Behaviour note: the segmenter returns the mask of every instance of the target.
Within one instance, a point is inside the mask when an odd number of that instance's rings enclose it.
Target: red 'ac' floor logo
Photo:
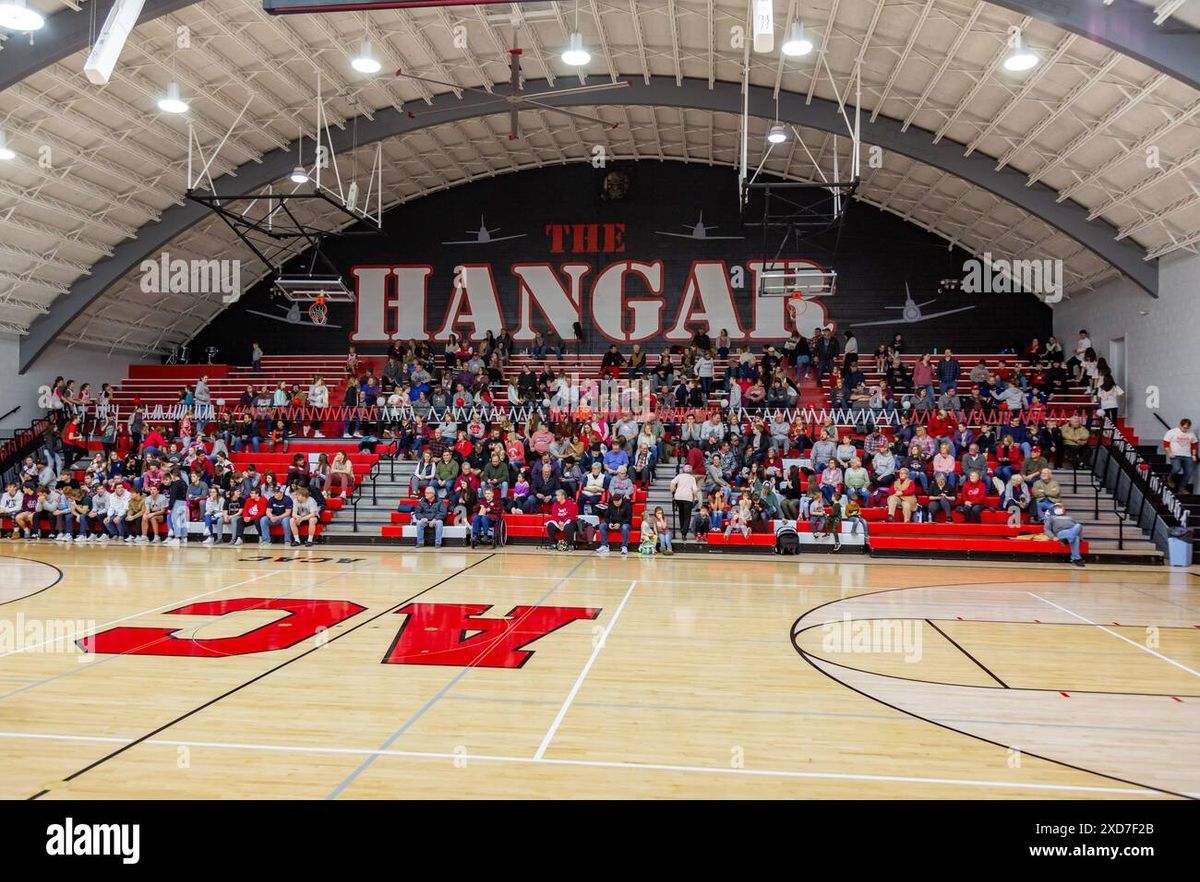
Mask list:
[[[482,617],[492,606],[488,604],[412,603],[395,612],[407,617],[382,661],[386,664],[412,664],[507,668],[521,668],[534,652],[525,647],[577,619],[595,620],[601,608],[533,606],[515,606],[503,617]],[[284,613],[276,620],[233,636],[206,638],[179,635],[185,628],[139,627],[114,627],[77,641],[80,648],[89,653],[195,657],[200,658],[227,657],[279,650],[294,646],[366,610],[353,602],[310,599],[242,598],[192,604],[167,611],[168,615],[219,617],[249,610]]]

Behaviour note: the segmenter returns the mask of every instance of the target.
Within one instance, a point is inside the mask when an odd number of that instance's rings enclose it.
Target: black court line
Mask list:
[[[5,605],[18,602],[33,597],[54,587],[62,581],[64,577],[64,571],[55,565],[44,561],[18,556],[5,556],[0,559],[21,560],[40,564],[51,568],[58,574],[56,579],[52,582],[39,590],[8,601],[1,601],[0,605]]]
[[[930,619],[923,620],[967,657],[989,676],[1004,688],[1009,689],[1008,685],[991,671],[961,645],[940,628]]]
[[[113,759],[131,748],[152,738],[180,722],[232,695],[312,653],[320,650],[339,639],[395,611],[425,594],[492,558],[495,553],[490,553],[479,560],[458,570],[419,592],[329,638],[322,644],[314,646],[294,656],[186,712],[151,731],[133,740],[61,780],[68,782]],[[51,791],[44,788],[27,799],[35,800]]]
[[[825,677],[867,699],[897,712],[951,732],[1008,750],[1012,746],[922,715],[889,702],[839,679],[819,665],[816,657],[811,655],[799,645],[796,638],[807,628],[797,632],[796,628],[806,616],[822,608],[857,597],[869,597],[887,593],[917,589],[958,587],[958,584],[944,585],[908,586],[836,599],[820,604],[802,614],[791,626],[789,638],[793,648],[803,660]],[[1094,775],[1128,785],[1183,799],[1196,800],[1195,796],[1158,787],[1082,766],[1063,760],[1023,750],[1025,755],[1077,771]],[[838,667],[842,666],[824,659],[819,659],[823,663]],[[1007,584],[1011,583],[985,582],[977,584]]]

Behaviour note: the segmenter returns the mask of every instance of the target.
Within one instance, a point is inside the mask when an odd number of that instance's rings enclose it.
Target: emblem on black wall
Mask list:
[[[480,219],[480,227],[476,230],[466,230],[466,232],[473,234],[474,238],[466,240],[458,240],[442,241],[442,245],[452,245],[490,244],[497,242],[521,238],[527,234],[516,234],[505,236],[492,236],[502,228],[486,228],[485,217],[481,214]]]
[[[902,310],[901,317],[896,319],[856,323],[851,327],[859,327],[889,325],[913,324],[931,320],[937,318],[974,309],[974,305],[945,310],[927,315],[922,312],[923,307],[933,304],[937,299],[916,303],[912,298],[906,282],[906,298],[904,306],[886,306],[882,308],[889,310]]]
[[[699,219],[694,225],[688,224],[680,224],[691,232],[683,233],[656,231],[658,235],[672,237],[706,241],[713,240],[740,240],[745,237],[728,235],[716,236],[709,235],[708,231],[718,229],[716,225],[705,225],[703,221],[703,214],[701,210]]]

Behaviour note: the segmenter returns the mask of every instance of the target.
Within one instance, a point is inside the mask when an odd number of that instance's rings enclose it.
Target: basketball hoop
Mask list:
[[[308,315],[313,324],[322,325],[326,324],[328,311],[326,304],[325,297],[319,295],[316,300],[312,303],[308,309]]]

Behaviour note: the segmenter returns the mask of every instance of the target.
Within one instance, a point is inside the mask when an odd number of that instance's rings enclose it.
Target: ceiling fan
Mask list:
[[[460,91],[471,92],[495,99],[500,98],[509,105],[510,126],[508,140],[517,140],[520,136],[519,110],[524,109],[539,109],[583,120],[590,123],[598,123],[608,128],[618,128],[620,123],[611,123],[603,119],[552,105],[538,99],[566,95],[573,95],[629,87],[630,83],[625,81],[532,93],[522,95],[522,82],[520,66],[522,51],[517,44],[517,27],[513,28],[513,45],[510,51],[510,91],[508,95],[497,96],[482,88],[470,87],[418,75],[398,69],[395,76]]]

